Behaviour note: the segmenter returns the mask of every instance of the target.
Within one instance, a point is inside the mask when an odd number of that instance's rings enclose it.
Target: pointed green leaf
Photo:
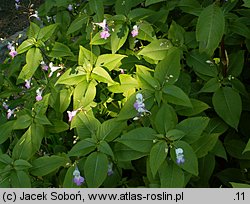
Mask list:
[[[30,177],[27,172],[23,171],[13,171],[10,176],[10,180],[12,188],[31,188],[31,184]]]
[[[185,92],[184,92],[178,87],[174,85],[169,84],[165,84],[162,90],[166,95],[167,101],[175,105],[180,105],[190,107],[192,107],[192,104],[189,98],[186,94]]]
[[[238,92],[237,92],[233,89],[229,87],[222,87],[215,92],[212,98],[213,105],[216,112],[227,124],[236,129],[238,128],[238,126],[242,109],[242,105],[241,98]]]
[[[170,41],[166,39],[159,39],[152,41],[152,42],[141,50],[138,54],[138,55],[142,55],[146,57],[148,57],[154,60],[162,60],[166,57],[168,50],[172,47],[173,47]]]
[[[139,127],[141,128],[134,129],[124,134],[119,138],[118,137],[117,142],[119,142],[129,147],[134,150],[142,152],[149,152],[151,148],[153,145],[153,141],[156,137],[156,133],[153,129],[146,127]]]
[[[199,50],[202,52],[206,52],[210,57],[218,46],[221,40],[224,33],[225,24],[225,20],[224,15],[220,7],[215,4],[211,4],[211,5],[203,9],[203,10],[199,16],[196,28],[196,37],[198,42],[199,40]]]
[[[4,143],[9,137],[10,136],[13,129],[13,124],[14,126],[15,121],[9,121],[1,125],[0,126],[0,133],[1,137],[0,138],[0,144]]]
[[[123,24],[117,24],[114,29],[115,29],[115,31],[111,33],[111,46],[112,54],[115,54],[123,45],[127,39],[128,33],[129,31],[127,26]]]
[[[53,155],[51,156],[46,156],[40,157],[31,162],[32,166],[33,166],[30,170],[31,174],[35,176],[44,176],[58,169],[59,167],[64,166],[68,163],[68,160],[66,158],[59,156]]]
[[[180,64],[181,50],[175,47],[173,47],[169,49],[168,52],[163,60],[157,64],[155,69],[154,76],[161,84],[164,83],[168,83],[172,84],[174,83],[178,80],[180,73],[181,66]]]
[[[154,145],[151,150],[150,153],[149,157],[150,161],[150,166],[153,176],[155,176],[158,170],[166,158],[167,156],[168,150],[168,146],[166,142],[164,141],[160,141],[155,144]]]
[[[96,149],[96,142],[91,138],[87,138],[85,139],[80,141],[76,143],[68,153],[69,156],[84,156],[88,154]]]
[[[182,130],[182,131],[186,133],[185,137],[182,139],[190,144],[194,142],[199,139],[202,133],[205,129],[209,122],[209,118],[207,117],[191,117],[193,118],[188,118],[182,121],[178,124],[176,125],[176,129]]]
[[[185,179],[184,178],[184,173],[181,169],[181,168],[171,161],[169,162],[165,161],[161,166],[159,170],[159,174],[161,183],[161,188],[183,188]]]
[[[106,67],[109,71],[118,69],[122,63],[121,62],[122,59],[128,56],[124,55],[116,54],[104,54],[99,56],[98,57],[96,63],[96,65],[97,67],[101,66]]]
[[[51,53],[50,51],[50,56],[53,57],[59,58],[60,57],[74,56],[74,54],[73,54],[68,46],[62,43],[56,42],[55,43],[53,47]]]
[[[95,67],[92,72],[91,76],[95,79],[100,82],[111,84],[114,84],[114,82],[109,74],[104,68],[100,67]]]
[[[84,166],[84,171],[88,187],[92,188],[96,188],[100,187],[106,178],[107,177],[108,165],[108,160],[107,156],[103,153],[99,152],[93,152],[92,154],[88,156]]]

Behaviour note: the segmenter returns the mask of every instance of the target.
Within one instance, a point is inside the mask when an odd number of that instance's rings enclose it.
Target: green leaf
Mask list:
[[[196,185],[197,187],[202,188],[209,188],[210,186],[210,180],[212,175],[214,171],[215,165],[215,156],[211,154],[208,154],[208,155],[204,157],[199,159],[198,163],[199,167],[199,179],[197,184]]]
[[[243,6],[250,8],[250,0],[243,0],[244,2]]]
[[[37,37],[38,40],[42,40],[44,42],[48,40],[49,40],[49,39],[54,33],[58,26],[58,24],[53,24],[46,26],[40,29],[40,30]]]
[[[159,39],[152,41],[152,42],[141,50],[138,54],[138,55],[142,55],[146,57],[150,58],[154,60],[163,60],[166,56],[170,48],[171,49],[173,47],[170,41],[166,39]]]
[[[18,171],[26,170],[32,167],[32,165],[28,162],[26,160],[18,159],[20,160],[16,160],[14,163],[14,168]]]
[[[249,139],[247,144],[243,152],[241,153],[243,154],[248,151],[250,151],[250,139]]]
[[[132,8],[143,2],[143,0],[126,0],[124,4],[124,1],[122,0],[117,0],[115,4],[115,10],[116,14],[122,14],[127,15]]]
[[[125,42],[127,38],[128,34],[129,31],[127,26],[123,24],[117,24],[114,29],[114,32],[111,33],[111,46],[112,54],[114,54],[122,47]]]
[[[221,86],[220,82],[218,78],[212,78],[208,81],[207,81],[199,92],[211,93],[212,91],[212,93],[217,91],[220,87]]]
[[[96,132],[101,124],[100,123],[94,116],[88,113],[86,113],[82,111],[80,111],[73,119],[71,123],[71,129],[74,128],[76,128],[78,133],[78,136],[81,138],[79,139],[84,139],[96,134]]]
[[[199,16],[196,28],[196,37],[198,42],[199,40],[199,48],[200,52],[206,52],[210,57],[218,46],[221,40],[224,33],[225,24],[225,20],[224,15],[220,7],[215,4],[211,4],[211,5],[203,9],[203,10]]]
[[[59,168],[59,167],[64,166],[68,163],[68,160],[66,158],[59,156],[53,155],[51,156],[46,156],[40,157],[31,162],[32,166],[34,166],[30,169],[30,173],[35,176],[44,176],[50,173],[51,173]]]
[[[77,31],[82,29],[83,25],[87,22],[88,17],[85,15],[81,15],[77,17],[70,25],[67,31],[66,35],[69,35]]]
[[[238,128],[238,126],[242,109],[242,104],[240,96],[238,92],[237,92],[233,89],[229,87],[222,87],[215,92],[212,98],[213,105],[216,112],[227,124],[236,129]]]
[[[217,140],[217,142],[213,148],[210,152],[216,156],[223,158],[226,160],[227,160],[227,154],[225,149],[221,141],[219,140]]]
[[[145,5],[146,6],[147,6],[157,3],[162,2],[167,0],[146,0]]]
[[[54,46],[53,47],[51,53],[50,51],[50,56],[53,57],[57,58],[61,57],[65,57],[69,56],[71,57],[75,55],[73,54],[68,46],[58,42],[55,42]]]
[[[173,47],[168,49],[168,53],[165,54],[165,56],[162,61],[157,64],[155,69],[154,76],[161,84],[165,83],[169,83],[171,84],[175,83],[178,79],[180,74],[181,65],[180,64],[181,50],[175,47]]]
[[[184,92],[178,87],[174,85],[170,84],[165,84],[162,90],[166,95],[167,101],[175,105],[180,105],[190,107],[192,107],[192,104],[189,98],[186,94],[185,92]]]
[[[148,68],[142,65],[136,65],[136,73],[138,78],[138,82],[140,86],[144,89],[148,89],[152,91],[155,91],[156,89],[160,89],[160,85],[158,81],[154,78],[152,76],[150,72],[148,71],[153,71]]]
[[[168,150],[168,146],[166,142],[164,141],[160,141],[153,145],[153,146],[150,152],[149,158],[150,160],[150,166],[153,176],[155,176],[158,170],[166,158],[167,156]]]
[[[183,188],[185,183],[184,174],[180,167],[179,167],[174,163],[172,161],[168,162],[166,160],[161,166],[159,170],[159,174],[161,183],[161,188]]]
[[[91,12],[95,13],[96,15],[95,14],[94,19],[96,22],[100,22],[103,21],[104,15],[104,10],[103,1],[101,0],[89,0],[89,5]]]
[[[26,56],[26,64],[22,69],[22,70],[19,75],[17,80],[19,84],[21,82],[22,82],[31,78],[37,69],[41,62],[43,58],[41,52],[39,48],[30,48],[27,53]]]
[[[87,68],[88,66],[92,67],[95,62],[97,58],[95,54],[82,46],[80,46],[78,61],[78,64],[81,65],[85,65]]]
[[[48,106],[50,95],[50,93],[47,94],[43,96],[43,100],[39,101],[37,101],[34,105],[34,110],[37,115],[42,115],[46,113]]]
[[[183,27],[179,25],[174,21],[172,21],[172,22],[169,29],[168,34],[168,39],[170,39],[173,44],[177,46],[179,46],[183,45],[184,41],[184,37],[185,31]]]
[[[28,29],[27,34],[28,38],[35,38],[36,39],[39,33],[40,29],[40,27],[34,23],[32,22],[30,22],[30,25]]]
[[[60,107],[59,109],[61,113],[62,113],[67,110],[67,109],[69,106],[71,101],[72,91],[68,89],[64,89],[60,91]]]
[[[13,129],[13,124],[14,126],[15,121],[9,121],[1,125],[0,126],[0,133],[1,137],[0,138],[0,144],[3,144],[9,137],[10,135],[11,137],[11,133]]]
[[[201,158],[207,155],[209,151],[211,151],[216,144],[218,140],[218,138],[220,134],[216,133],[212,133],[214,134],[203,134],[198,140],[193,143],[192,142],[192,147],[198,158]]]
[[[33,45],[34,47],[35,42],[36,42],[34,38],[30,38],[32,39],[28,39],[21,43],[23,44],[19,45],[16,51],[19,53],[17,54],[21,54],[25,52],[31,48]]]
[[[111,85],[115,83],[114,82],[109,74],[104,68],[100,67],[95,67],[92,72],[91,77],[100,82],[111,84]]]
[[[79,83],[78,84],[75,88],[73,96],[74,108],[75,109],[81,107],[85,108],[86,107],[92,103],[96,95],[96,88],[97,82],[94,80],[92,80],[88,82],[87,83],[86,78],[85,80]]]
[[[50,120],[52,124],[51,126],[46,127],[46,130],[51,133],[58,133],[63,132],[69,129],[69,125],[61,120],[55,119],[50,119]]]
[[[181,138],[185,136],[185,132],[182,131],[177,129],[173,129],[169,130],[166,134],[166,136],[169,140],[173,141],[176,140],[180,140]]]
[[[146,41],[152,42],[152,41],[156,40],[155,33],[155,32],[152,26],[148,22],[144,21],[143,22],[138,24],[139,28],[139,32],[137,36],[136,37],[136,38],[141,40]]]
[[[80,141],[76,143],[68,153],[69,156],[84,156],[88,154],[96,149],[96,142],[91,138],[87,138],[85,139]]]
[[[242,36],[246,38],[249,38],[250,34],[250,30],[248,26],[238,20],[235,21],[230,23],[229,26],[230,32],[235,33]]]
[[[107,176],[108,166],[108,159],[106,155],[100,152],[93,152],[92,154],[88,156],[84,166],[84,171],[86,179],[87,184],[89,188],[96,188],[100,187],[102,183],[103,183]]]
[[[31,125],[32,121],[32,117],[30,115],[26,114],[23,115],[20,116],[20,118],[19,116],[13,125],[13,129],[17,130],[18,129],[25,129]]]
[[[200,1],[194,0],[181,0],[178,5],[181,9],[182,10],[186,13],[193,14],[191,15],[199,16],[202,10],[202,7],[200,3],[198,2]]]
[[[13,149],[12,158],[16,160],[19,159],[27,160],[31,158],[35,153],[37,151],[40,149],[41,142],[44,136],[44,129],[42,125],[36,124],[32,124],[29,128],[19,140],[16,144]]]
[[[178,121],[177,115],[176,114],[174,110],[170,105],[163,103],[161,107],[159,109],[154,119],[153,119],[155,127],[158,132],[158,133],[165,134],[171,129],[173,129],[176,125]]]
[[[114,85],[108,86],[108,90],[114,93],[120,93],[131,92],[131,91],[135,92],[135,88],[139,87],[138,86],[138,84],[137,80],[130,75],[126,74],[120,74],[119,77],[120,83],[122,84],[116,83]]]
[[[115,70],[119,69],[119,68],[122,63],[121,62],[123,58],[127,57],[126,55],[114,54],[105,54],[98,56],[96,63],[96,67],[101,67],[99,66],[106,67],[109,71],[113,70]]]
[[[174,143],[173,141],[173,146],[176,147],[171,149],[170,154],[172,159],[179,167],[188,172],[192,174],[197,176],[198,174],[198,161],[195,153],[191,146],[187,143],[183,141],[175,141]],[[176,158],[175,148],[180,148],[184,149],[183,150],[183,151],[185,162],[179,165],[176,162]]]
[[[79,83],[84,80],[85,80],[86,76],[86,73],[82,72],[74,73],[72,73],[72,69],[71,68],[69,69],[57,80],[56,85],[59,84],[71,85],[75,85]]]
[[[142,152],[149,152],[153,145],[153,141],[156,137],[156,133],[153,129],[146,127],[139,127],[141,128],[134,129],[124,134],[119,138],[116,141],[125,145],[129,147],[134,150]]]
[[[182,131],[186,133],[185,137],[182,139],[190,144],[194,142],[199,139],[202,133],[205,129],[209,122],[209,118],[207,117],[191,117],[193,118],[188,118],[182,121],[178,124],[176,125],[176,129],[182,130]]]
[[[243,183],[229,182],[232,186],[234,188],[250,188],[250,185],[248,184]],[[250,7],[250,2],[249,5],[248,7]]]
[[[63,188],[74,188],[75,186],[75,185],[72,178],[73,174],[73,173],[75,170],[75,166],[71,166],[70,169],[69,167],[64,178],[63,184]]]
[[[207,104],[199,100],[195,99],[192,99],[191,97],[190,101],[192,105],[192,107],[178,106],[175,107],[175,109],[179,115],[186,116],[193,116],[201,113],[209,108],[211,108]]]
[[[23,171],[13,171],[10,176],[10,180],[12,188],[31,188],[31,183],[30,178],[27,172]]]
[[[241,74],[244,64],[244,59],[245,51],[243,50],[239,50],[238,52],[230,54],[229,57],[229,61],[228,74],[230,74],[235,77],[237,77]]]
[[[199,53],[199,51],[197,50],[192,50],[187,56],[187,64],[194,69],[195,72],[199,74],[216,78],[218,74],[218,72],[216,66],[208,64],[206,61],[210,59],[208,55],[205,53]]]
[[[119,161],[127,161],[129,162],[133,160],[136,160],[145,156],[149,154],[147,153],[134,150],[131,148],[127,146],[120,143],[116,143],[115,145],[115,149],[114,153],[116,157],[118,160]]]
[[[119,136],[125,127],[126,125],[126,121],[119,121],[115,118],[107,120],[100,125],[97,132],[97,137],[101,139],[110,142],[108,141],[113,141],[115,138]],[[118,127],[120,128],[117,128]]]
[[[99,152],[101,152],[109,156],[113,159],[114,159],[114,156],[113,151],[111,147],[106,141],[102,140],[103,141],[99,141],[101,142],[99,143],[97,148]]]

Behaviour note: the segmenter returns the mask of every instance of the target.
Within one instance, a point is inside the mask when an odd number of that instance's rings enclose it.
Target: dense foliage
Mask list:
[[[250,0],[233,0],[223,1],[201,0],[74,0],[48,0],[36,11],[30,9],[29,17],[31,21],[24,42],[9,42],[5,63],[0,65],[1,72],[0,81],[1,114],[0,119],[0,187],[192,187],[226,187],[249,186],[250,180],[250,98]],[[16,9],[21,9],[22,1],[16,1]]]

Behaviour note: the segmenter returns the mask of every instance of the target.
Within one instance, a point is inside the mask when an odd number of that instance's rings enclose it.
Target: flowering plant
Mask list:
[[[249,18],[249,1],[245,0],[243,4],[236,1],[217,1],[213,3],[193,0],[166,1],[162,0],[117,0],[111,1],[93,0],[85,1],[71,0],[53,1],[48,0],[36,11],[29,12],[30,25],[24,42],[9,42],[5,61],[1,65],[1,87],[0,162],[0,187],[174,187],[211,187],[236,185],[233,181],[249,183],[248,164],[250,160],[249,119],[249,70],[247,66],[249,62],[250,35]],[[21,0],[15,5],[18,10],[22,5]],[[237,9],[242,9],[240,15]],[[238,176],[234,179],[235,171]]]

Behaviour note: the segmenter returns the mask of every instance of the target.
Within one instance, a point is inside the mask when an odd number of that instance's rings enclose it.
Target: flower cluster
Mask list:
[[[179,164],[183,164],[185,161],[184,157],[183,150],[182,148],[177,148],[176,150],[175,148],[176,158],[176,163]]]
[[[98,23],[93,23],[101,27],[102,29],[102,33],[101,31],[100,36],[101,38],[106,40],[109,36],[110,37],[109,29],[105,18],[103,21],[104,22]]]
[[[10,52],[9,51],[9,55],[13,58],[18,54],[17,51],[16,52],[14,45],[13,47],[13,43],[8,43],[8,46],[7,47]]]
[[[84,184],[84,179],[85,181],[84,176],[83,178],[80,174],[80,172],[77,167],[76,167],[73,173],[74,179],[73,177],[73,182],[78,186],[80,186],[83,182]]]
[[[106,19],[104,19],[103,22],[99,23],[94,23],[92,24],[97,25],[101,27],[102,29],[101,34],[100,32],[100,36],[101,38],[106,40],[106,39],[110,37],[110,34]],[[133,29],[131,32],[132,37],[136,37],[139,33],[139,28],[136,24],[135,26],[134,24]]]
[[[150,111],[148,111],[145,107],[143,95],[141,93],[137,93],[136,96],[136,102],[134,103],[134,107],[137,111],[138,113],[138,117],[135,117],[134,120],[138,120],[140,116],[141,117],[143,116],[147,113],[150,113]]]

